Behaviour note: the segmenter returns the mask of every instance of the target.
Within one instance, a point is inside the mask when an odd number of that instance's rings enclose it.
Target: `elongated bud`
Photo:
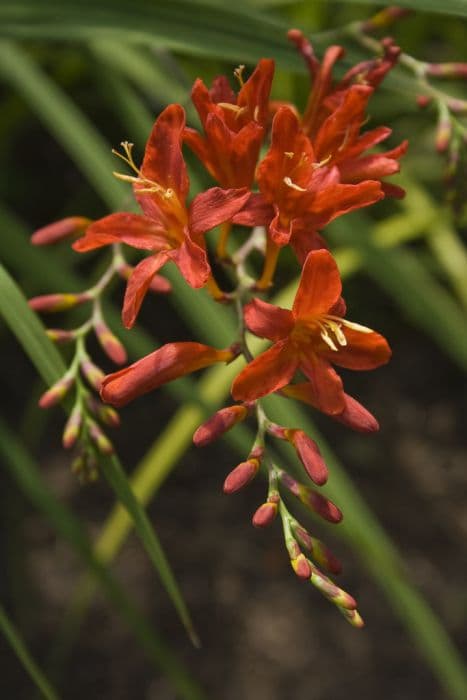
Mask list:
[[[432,101],[432,97],[427,95],[418,95],[416,99],[417,105],[421,108],[426,108]]]
[[[86,302],[90,300],[91,297],[86,292],[78,294],[69,293],[57,294],[43,295],[31,298],[28,303],[33,310],[40,312],[58,312],[69,309]]]
[[[260,528],[268,527],[274,520],[277,514],[278,510],[278,502],[270,500],[262,504],[255,512],[252,519],[252,523],[255,527]]]
[[[310,535],[307,530],[300,525],[297,521],[292,523],[292,530],[300,546],[308,551],[316,563],[323,567],[329,572],[333,574],[339,574],[342,570],[342,566],[340,562],[331,551],[324,543]]]
[[[425,70],[427,75],[444,78],[467,78],[467,63],[451,62],[445,63],[436,63],[428,64]]]
[[[339,610],[348,622],[354,627],[359,629],[364,627],[365,625],[364,621],[361,617],[357,610],[348,610],[344,608],[339,608]]]
[[[101,385],[103,380],[105,376],[104,372],[98,367],[89,359],[86,359],[81,362],[80,367],[83,375],[91,386],[97,391],[100,391]]]
[[[282,483],[306,506],[321,517],[329,522],[337,523],[342,520],[342,513],[338,507],[328,499],[322,495],[298,482],[286,472],[280,470],[279,476]]]
[[[59,344],[63,344],[75,340],[76,336],[75,332],[61,329],[47,329],[46,334],[51,341]]]
[[[349,610],[355,610],[357,606],[355,599],[345,591],[337,586],[327,577],[323,574],[315,567],[311,565],[311,582],[326,598],[339,607]]]
[[[331,416],[337,421],[358,432],[365,433],[375,432],[379,430],[379,424],[375,417],[361,404],[351,396],[345,394],[345,407],[342,413]]]
[[[98,408],[97,417],[104,423],[112,427],[120,427],[120,419],[119,415],[116,410],[109,406],[101,404]]]
[[[73,375],[65,375],[60,379],[54,385],[41,396],[39,402],[39,407],[46,409],[55,405],[61,401],[65,396],[75,381]]]
[[[172,287],[170,281],[161,275],[157,274],[153,276],[149,285],[149,290],[154,293],[163,294],[167,294],[172,291]],[[134,269],[134,267],[124,261],[117,269],[118,273],[124,280],[128,280]]]
[[[287,32],[287,38],[294,43],[298,51],[302,56],[312,77],[314,77],[319,70],[320,66],[318,59],[317,59],[310,41],[306,38],[301,30],[296,29],[292,29]]]
[[[286,430],[287,438],[294,447],[298,456],[311,480],[318,485],[323,485],[327,481],[329,474],[328,469],[322,457],[319,449],[316,443],[302,430]]]
[[[451,139],[452,133],[452,122],[450,118],[448,113],[443,115],[442,115],[438,123],[435,140],[435,145],[436,149],[440,154],[446,151],[449,145]]]
[[[196,430],[193,436],[193,441],[196,446],[201,447],[209,444],[220,437],[238,423],[244,420],[248,414],[248,407],[242,404],[231,406],[221,409],[215,413]]]
[[[291,560],[291,564],[294,571],[299,578],[306,580],[311,577],[312,572],[309,561],[306,558],[304,554],[300,552],[297,557]]]
[[[93,442],[96,446],[99,452],[105,455],[109,455],[113,454],[114,450],[113,445],[104,433],[96,422],[88,418],[87,423],[89,434]]]
[[[360,24],[360,31],[369,33],[388,27],[398,20],[412,13],[411,10],[402,8],[395,6],[390,6],[373,15],[374,16]]]
[[[224,494],[231,494],[237,492],[253,480],[259,470],[260,462],[259,458],[249,458],[248,460],[239,464],[235,469],[230,472],[224,482],[223,488]]]
[[[100,320],[94,324],[94,329],[99,343],[106,354],[115,364],[120,365],[125,363],[127,359],[127,354],[123,345],[113,333],[104,321]]]
[[[86,452],[74,459],[71,466],[72,473],[77,476],[80,482],[84,484],[96,481],[98,477],[97,463],[94,456]]]
[[[73,409],[65,426],[62,438],[62,443],[65,449],[71,448],[75,443],[78,437],[82,423],[82,413],[80,404],[76,404]]]
[[[92,222],[90,219],[83,217],[68,217],[48,225],[39,229],[32,235],[31,240],[32,244],[37,245],[44,245],[53,244],[71,236],[81,235]]]

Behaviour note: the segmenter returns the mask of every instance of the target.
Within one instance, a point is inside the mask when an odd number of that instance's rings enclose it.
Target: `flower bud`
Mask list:
[[[291,564],[294,571],[299,578],[306,580],[310,578],[312,574],[312,572],[309,561],[306,558],[302,552],[295,558],[291,560]]]
[[[325,576],[315,567],[311,565],[311,583],[329,600],[339,607],[349,610],[354,610],[357,606],[355,599],[349,594],[334,584],[329,578]]]
[[[75,331],[69,331],[61,329],[46,329],[46,334],[49,339],[53,342],[60,344],[66,343],[75,340],[76,336]]]
[[[432,101],[432,97],[428,95],[423,95],[423,94],[417,96],[416,101],[418,106],[423,109],[427,107]]]
[[[81,483],[87,483],[94,482],[98,478],[97,463],[94,456],[86,452],[74,459],[71,466],[71,472],[77,476]]]
[[[91,220],[84,217],[68,217],[36,230],[31,239],[31,243],[35,245],[43,245],[52,244],[74,235],[81,235],[91,223]]]
[[[447,78],[467,78],[467,63],[451,62],[445,63],[434,63],[426,65],[426,74],[434,77]]]
[[[339,414],[331,416],[339,422],[356,431],[366,433],[375,432],[379,430],[379,424],[375,417],[361,404],[351,396],[345,394],[345,409]]]
[[[106,354],[115,364],[120,365],[125,363],[127,359],[127,354],[123,345],[112,332],[104,321],[102,320],[95,323],[94,328],[99,343]]]
[[[365,625],[364,621],[361,617],[357,610],[348,610],[344,608],[338,608],[342,614],[351,625],[356,628],[363,628]]]
[[[248,460],[239,464],[235,469],[230,472],[224,482],[223,488],[224,494],[231,494],[236,492],[248,484],[256,475],[259,469],[260,463],[259,459],[255,458],[249,458]]]
[[[451,139],[452,133],[452,122],[448,114],[440,119],[438,123],[435,140],[435,145],[436,149],[440,154],[446,151],[449,145]]]
[[[395,6],[390,6],[378,12],[373,16],[360,24],[360,31],[370,33],[389,26],[395,22],[411,13],[411,10],[402,8]]]
[[[80,365],[81,371],[83,375],[89,383],[96,391],[100,391],[101,385],[103,380],[105,376],[104,372],[98,367],[89,359],[84,359]]]
[[[41,396],[39,402],[39,406],[44,409],[50,408],[60,402],[65,396],[73,384],[74,382],[74,376],[66,374],[60,379],[54,385]]]
[[[193,441],[196,446],[201,447],[209,444],[220,437],[238,423],[244,420],[248,414],[248,409],[244,404],[230,406],[222,409],[215,413],[207,420],[199,426],[193,436]]]
[[[91,297],[86,292],[78,294],[67,293],[44,295],[31,298],[28,303],[29,303],[30,308],[38,312],[60,312],[74,307],[90,300]]]
[[[328,470],[317,445],[312,439],[308,437],[304,431],[300,430],[287,430],[287,439],[294,447],[298,456],[311,480],[318,485],[323,485],[327,480],[329,475]]]
[[[279,474],[280,479],[284,486],[290,490],[304,505],[321,517],[329,522],[336,523],[342,520],[342,513],[338,507],[328,499],[312,489],[301,484],[294,479],[288,473],[281,470]]]
[[[252,519],[252,523],[255,527],[260,528],[268,527],[274,520],[277,514],[278,510],[278,503],[274,501],[269,501],[262,504],[255,512]]]
[[[89,431],[89,435],[96,446],[99,452],[105,455],[109,455],[113,454],[114,450],[113,445],[104,433],[96,422],[88,418],[87,422],[87,426]]]
[[[65,427],[62,438],[62,443],[64,448],[67,449],[71,448],[75,443],[78,437],[82,423],[82,413],[80,404],[76,404],[71,413]]]

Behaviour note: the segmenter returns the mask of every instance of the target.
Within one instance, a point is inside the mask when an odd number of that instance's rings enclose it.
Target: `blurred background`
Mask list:
[[[312,525],[345,564],[340,584],[356,597],[367,627],[361,631],[351,628],[332,605],[291,573],[278,523],[265,532],[251,528],[251,515],[264,499],[263,481],[232,497],[221,495],[223,479],[249,448],[239,427],[227,440],[199,450],[189,444],[189,420],[196,425],[227,395],[220,386],[201,395],[196,383],[181,382],[143,397],[122,411],[122,427],[111,435],[128,475],[151,474],[142,486],[150,519],[167,554],[200,637],[201,649],[193,648],[139,539],[117,519],[109,520],[116,499],[105,479],[83,487],[70,472],[70,455],[60,448],[63,412],[36,408],[45,385],[5,324],[1,326],[3,363],[0,372],[4,411],[0,426],[2,468],[0,566],[1,627],[8,636],[8,619],[57,694],[45,697],[165,700],[188,698],[264,700],[394,700],[467,698],[466,672],[461,657],[467,647],[466,471],[467,276],[464,203],[465,177],[462,150],[457,175],[446,182],[446,158],[435,152],[437,110],[417,107],[418,86],[412,74],[400,67],[388,77],[370,103],[371,124],[392,127],[391,147],[408,137],[411,145],[396,182],[408,189],[405,201],[390,200],[336,221],[327,232],[342,271],[349,316],[385,334],[394,350],[391,364],[373,373],[345,374],[346,390],[374,412],[382,425],[379,434],[360,436],[308,409],[300,411],[284,401],[271,404],[271,411],[285,412],[319,436],[332,472],[328,492],[346,514],[340,526]],[[26,296],[84,289],[95,279],[106,253],[79,257],[64,243],[49,249],[31,248],[28,236],[39,227],[68,215],[100,216],[131,205],[130,189],[113,180],[110,150],[124,140],[134,141],[138,161],[154,118],[170,102],[181,102],[196,125],[188,94],[195,77],[210,80],[244,62],[249,72],[261,55],[278,60],[272,98],[305,104],[309,79],[284,37],[284,28],[297,26],[311,36],[319,56],[328,44],[342,41],[328,32],[371,15],[386,3],[245,1],[230,9],[221,2],[96,1],[80,3],[25,2],[0,7],[0,86],[1,92],[0,257]],[[135,331],[122,331],[117,316],[124,288],[115,289],[107,305],[114,330],[127,345],[132,361],[167,341],[190,339],[222,345],[233,323],[227,309],[215,306],[200,292],[198,312],[189,291],[169,269],[175,294],[147,299]],[[416,11],[387,30],[406,53],[430,62],[465,61],[466,9],[462,2],[413,2],[404,3]],[[5,698],[33,698],[41,694],[20,662],[26,659],[10,636],[0,637],[1,689]],[[129,623],[124,604],[89,574],[89,553],[84,543],[100,542],[97,553],[138,611],[138,620]],[[296,262],[284,254],[276,281],[279,289],[297,276]],[[346,37],[347,55],[341,70],[371,55]],[[465,82],[435,83],[453,95],[467,99]],[[206,176],[188,154],[193,181],[206,186]],[[71,325],[76,316],[47,319],[48,325]],[[106,371],[113,370],[97,347],[92,350]]]

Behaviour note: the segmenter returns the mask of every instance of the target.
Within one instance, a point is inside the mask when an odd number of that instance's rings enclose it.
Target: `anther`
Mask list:
[[[290,177],[287,176],[283,178],[283,181],[287,186],[300,192],[306,192],[307,190],[294,183]]]

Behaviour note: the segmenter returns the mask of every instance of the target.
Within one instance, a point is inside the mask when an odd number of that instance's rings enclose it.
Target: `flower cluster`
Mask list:
[[[377,431],[378,422],[360,403],[346,393],[337,368],[371,370],[389,361],[390,350],[384,337],[347,318],[339,270],[322,234],[328,223],[348,212],[374,204],[386,196],[402,197],[404,192],[384,179],[399,171],[399,159],[408,147],[406,142],[388,150],[371,150],[387,139],[392,131],[383,126],[366,130],[368,101],[401,53],[391,40],[384,41],[382,55],[354,66],[337,81],[332,70],[344,52],[340,46],[330,46],[320,62],[303,33],[292,29],[288,35],[306,62],[312,83],[303,114],[294,105],[269,99],[275,67],[271,59],[262,59],[246,81],[243,66],[234,71],[240,88],[236,94],[225,76],[217,77],[209,89],[199,78],[194,84],[191,96],[201,122],[201,132],[186,126],[184,107],[171,103],[154,122],[140,167],[135,162],[132,143],[124,142],[120,156],[131,172],[116,176],[131,183],[141,214],[118,212],[93,222],[81,219],[63,221],[35,234],[35,243],[81,233],[72,246],[78,253],[113,245],[113,263],[97,286],[100,294],[114,272],[128,276],[122,314],[124,326],[132,328],[149,288],[162,287],[157,272],[172,260],[192,288],[205,287],[218,302],[234,304],[239,313],[239,333],[229,347],[218,349],[193,341],[167,343],[144,358],[98,380],[102,402],[119,408],[137,397],[179,377],[211,365],[245,359],[230,389],[235,403],[219,410],[196,430],[194,443],[203,447],[248,417],[256,417],[257,433],[248,455],[226,478],[223,492],[231,494],[248,484],[262,468],[268,478],[267,498],[252,517],[255,527],[267,527],[279,513],[294,573],[316,586],[356,628],[363,624],[354,599],[327,577],[340,571],[339,561],[288,510],[283,494],[289,492],[313,513],[334,524],[342,520],[340,509],[316,489],[325,483],[329,472],[316,443],[301,430],[275,424],[267,416],[260,399],[275,392],[310,405],[358,432]],[[76,331],[49,331],[56,340],[78,340],[77,358],[67,376],[51,390],[57,398],[76,376],[77,365],[90,380],[82,338],[92,327],[111,359],[124,364],[124,353],[102,320],[96,287],[82,294],[31,302],[35,308],[51,310],[90,300],[94,301],[92,320]],[[281,249],[291,246],[302,273],[291,309],[282,308],[262,298],[271,289]],[[304,467],[304,484],[271,460],[268,439],[288,440]],[[190,184],[182,147],[188,146],[214,180],[214,186],[189,199]],[[234,291],[223,291],[214,275],[205,233],[218,227],[217,254],[235,278]],[[120,243],[147,253],[131,272],[121,256]],[[271,344],[254,358],[247,343],[247,331]],[[250,255],[261,240],[264,264],[256,275]],[[73,410],[70,420],[76,433],[83,413],[81,400],[79,411]],[[92,435],[96,422],[88,418],[87,429]],[[245,243],[245,227],[251,231]]]

